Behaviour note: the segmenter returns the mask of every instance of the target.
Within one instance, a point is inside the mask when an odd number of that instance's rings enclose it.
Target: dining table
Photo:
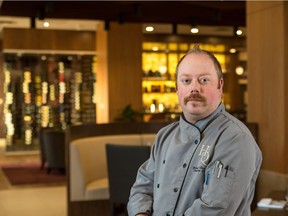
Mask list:
[[[288,216],[288,208],[287,203],[285,207],[280,209],[270,208],[262,208],[257,207],[252,213],[252,216]],[[270,198],[272,198],[274,200],[286,200],[285,197],[285,193],[287,192],[280,190],[274,190],[270,192],[267,197]]]

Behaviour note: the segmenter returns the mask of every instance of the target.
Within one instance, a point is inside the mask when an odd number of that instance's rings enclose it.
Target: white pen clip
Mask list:
[[[219,161],[218,165],[217,163],[218,167],[217,165],[218,171],[217,178],[220,178],[223,166],[223,164]]]
[[[220,161],[217,160],[215,163],[214,170],[214,174],[218,168]]]

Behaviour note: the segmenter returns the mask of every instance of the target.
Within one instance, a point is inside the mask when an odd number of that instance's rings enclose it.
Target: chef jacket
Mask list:
[[[170,124],[159,131],[152,146],[150,158],[139,168],[135,182],[131,190],[129,201],[127,207],[129,216],[133,216],[141,212],[156,216],[215,216],[219,215],[224,216],[246,216],[251,215],[250,207],[254,194],[255,184],[260,168],[262,160],[262,155],[254,138],[248,128],[240,121],[225,111],[224,105],[220,104],[218,108],[210,115],[204,119],[198,121],[194,125],[186,121],[183,114],[178,121]]]

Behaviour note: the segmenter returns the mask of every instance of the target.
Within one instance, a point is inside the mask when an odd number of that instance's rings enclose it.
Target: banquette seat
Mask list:
[[[106,146],[109,143],[125,145],[152,145],[157,132],[163,127],[169,123],[165,122],[152,122],[150,123],[131,122],[127,123],[120,123],[98,124],[70,126],[66,132],[66,149],[68,164],[67,170],[68,180],[67,184],[68,216],[108,215],[109,187],[107,169]]]

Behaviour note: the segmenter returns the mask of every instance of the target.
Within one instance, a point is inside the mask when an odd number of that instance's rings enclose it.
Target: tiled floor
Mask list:
[[[12,186],[3,174],[0,168],[0,216],[29,216],[33,215],[50,216],[67,216],[66,203],[66,186],[62,184],[50,186],[51,185],[38,185]],[[34,162],[39,160],[39,156],[37,152],[29,154],[13,154],[7,155],[3,149],[3,144],[2,146],[0,142],[0,165],[4,163],[27,163]]]
[[[1,216],[29,216],[33,215],[50,216],[66,216],[66,198],[65,196],[66,192],[66,188],[63,186],[59,186],[57,187],[38,187],[34,188],[30,187],[20,188],[13,188],[6,190],[0,190],[0,211]]]

